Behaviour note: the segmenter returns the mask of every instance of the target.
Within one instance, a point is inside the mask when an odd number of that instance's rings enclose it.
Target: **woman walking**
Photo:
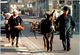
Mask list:
[[[16,28],[16,26],[21,25],[22,21],[21,17],[18,15],[18,11],[16,9],[15,11],[14,9],[13,14],[10,18],[8,23],[10,27],[11,34],[12,42],[12,47],[14,44],[14,40],[16,36],[16,47],[18,47],[18,42],[20,30]]]

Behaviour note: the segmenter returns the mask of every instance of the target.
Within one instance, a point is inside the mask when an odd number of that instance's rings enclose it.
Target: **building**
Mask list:
[[[9,11],[9,7],[8,0],[1,0],[0,3],[1,7],[1,11],[4,12],[8,12]]]
[[[73,0],[73,17],[76,23],[76,33],[79,33],[79,26],[80,28],[79,24],[80,25],[79,21],[80,23],[80,16],[79,18],[80,14],[80,0]]]
[[[59,10],[60,9],[65,5],[69,6],[71,10],[71,15],[73,16],[76,23],[77,28],[76,26],[76,32],[79,33],[79,20],[80,16],[79,18],[80,14],[79,16],[80,11],[79,13],[80,7],[79,9],[80,5],[80,0],[0,0],[3,2],[0,2],[1,4],[1,11],[7,11],[5,12],[10,11],[12,11],[14,9],[18,9],[16,10],[23,11],[24,10],[27,15],[35,16],[42,17],[43,17],[45,11],[48,10],[58,9]]]

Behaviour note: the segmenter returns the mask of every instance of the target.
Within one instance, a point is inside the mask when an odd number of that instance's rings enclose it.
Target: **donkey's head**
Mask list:
[[[54,15],[55,10],[50,14],[47,13],[46,16],[47,16],[47,20],[51,21],[51,29],[52,31],[51,32],[55,31],[54,24],[54,18],[53,13]]]
[[[55,11],[55,10],[51,13],[46,13],[46,18],[51,21],[52,20],[54,20],[53,15]]]

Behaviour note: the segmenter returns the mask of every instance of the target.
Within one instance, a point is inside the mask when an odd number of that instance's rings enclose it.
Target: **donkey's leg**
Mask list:
[[[44,34],[43,38],[44,44],[44,48],[46,48],[46,38],[45,40],[46,35]]]
[[[54,35],[53,37],[53,33],[51,33],[50,40],[50,51],[52,51],[52,47],[53,39]]]
[[[48,38],[46,39],[47,45],[47,51],[49,51],[49,42]]]
[[[47,45],[47,51],[49,51],[49,35],[50,34],[46,33],[46,37],[45,37]]]

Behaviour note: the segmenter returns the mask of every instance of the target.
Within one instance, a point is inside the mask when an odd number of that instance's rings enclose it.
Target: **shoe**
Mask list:
[[[14,44],[14,42],[12,42],[12,47]]]
[[[66,48],[64,48],[64,51],[66,51]]]
[[[46,49],[46,45],[44,45],[44,49]]]
[[[18,47],[18,45],[15,46]]]
[[[50,49],[50,52],[52,52],[52,49]]]
[[[10,43],[10,40],[8,40],[8,43]]]
[[[10,38],[8,38],[8,42],[10,43]]]
[[[50,47],[50,52],[52,52],[52,47]]]
[[[70,51],[71,49],[72,48],[68,48],[67,51]]]
[[[47,52],[49,52],[49,49],[47,49]]]
[[[46,51],[49,52],[49,50]]]

